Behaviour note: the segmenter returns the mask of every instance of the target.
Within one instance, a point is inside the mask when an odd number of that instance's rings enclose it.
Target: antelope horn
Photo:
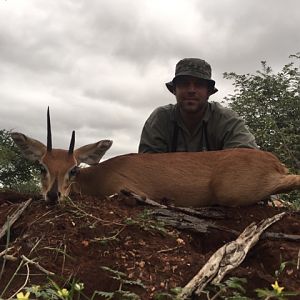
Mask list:
[[[72,133],[71,142],[70,141],[69,152],[67,153],[72,154],[74,150],[75,140],[75,132],[73,129]]]
[[[47,114],[47,150],[49,153],[52,149],[52,138],[51,129],[50,116],[49,107],[48,105]]]

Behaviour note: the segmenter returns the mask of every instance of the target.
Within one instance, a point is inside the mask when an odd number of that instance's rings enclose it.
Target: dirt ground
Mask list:
[[[99,292],[93,299],[105,299],[100,292],[114,292],[119,289],[133,292],[142,299],[154,299],[154,295],[161,295],[161,299],[172,299],[171,295],[162,297],[162,293],[170,293],[172,288],[185,286],[208,260],[215,251],[226,243],[235,239],[235,235],[227,231],[215,229],[200,234],[189,231],[181,231],[157,222],[151,215],[151,207],[124,201],[124,197],[118,196],[104,200],[91,197],[73,196],[71,201],[58,205],[50,206],[36,197],[9,231],[9,237],[5,236],[0,240],[0,253],[6,249],[7,242],[10,250],[6,253],[15,257],[15,261],[0,259],[0,267],[3,271],[0,280],[0,298],[8,299],[25,284],[28,288],[34,284],[45,285],[49,280],[43,271],[33,264],[25,265],[15,272],[21,261],[21,255],[24,255],[55,275],[50,277],[62,288],[70,289],[70,281],[75,280],[85,284],[80,299],[90,299],[95,290]],[[300,292],[299,248],[300,242],[278,239],[262,238],[250,251],[241,265],[224,278],[235,277],[246,278],[245,293],[250,299],[258,299],[254,289],[259,288],[272,289],[271,284],[278,280],[279,285],[285,287],[284,291]],[[287,209],[256,205],[251,207],[237,208],[221,208],[225,216],[220,219],[211,219],[216,225],[242,232],[250,223],[260,221]],[[0,192],[0,229],[8,217],[19,207],[20,203],[32,196],[8,192]],[[300,213],[289,213],[278,222],[268,228],[266,232],[273,232],[297,235],[300,231]],[[117,296],[117,291],[113,299],[139,299],[133,297]],[[201,299],[209,299],[204,293]],[[285,299],[300,299],[299,295],[295,297]]]

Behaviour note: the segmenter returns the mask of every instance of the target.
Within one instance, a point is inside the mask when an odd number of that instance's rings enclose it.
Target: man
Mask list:
[[[219,150],[230,148],[244,147],[249,148],[257,148],[254,137],[245,126],[244,121],[234,112],[216,102],[207,102],[210,96],[218,91],[215,87],[215,81],[211,79],[211,67],[206,61],[196,58],[186,58],[179,61],[176,66],[175,76],[171,82],[166,83],[168,90],[176,96],[177,103],[159,107],[155,109],[147,120],[142,131],[139,149],[139,153],[175,152],[182,151],[189,152],[196,151]]]

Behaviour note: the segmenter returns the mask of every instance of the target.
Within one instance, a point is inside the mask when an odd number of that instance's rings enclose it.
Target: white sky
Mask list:
[[[0,0],[0,129],[19,131],[45,143],[46,135],[46,108],[50,106],[54,147],[68,148],[72,129],[76,130],[76,147],[103,139],[111,139],[115,142],[106,157],[137,151],[140,134],[145,120],[157,106],[175,102],[175,98],[165,87],[164,83],[173,79],[176,62],[185,57],[199,57],[212,64],[213,74],[219,92],[210,98],[214,101],[220,101],[228,94],[233,92],[232,83],[222,77],[223,72],[251,73],[260,68],[260,61],[265,60],[277,71],[289,61],[288,56],[300,52],[300,1],[290,0],[112,0]]]

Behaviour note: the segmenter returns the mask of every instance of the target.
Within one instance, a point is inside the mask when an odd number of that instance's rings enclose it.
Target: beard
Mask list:
[[[185,99],[177,100],[177,103],[181,111],[186,113],[195,114],[201,112],[206,109],[208,102],[208,98],[203,98],[205,99]]]

